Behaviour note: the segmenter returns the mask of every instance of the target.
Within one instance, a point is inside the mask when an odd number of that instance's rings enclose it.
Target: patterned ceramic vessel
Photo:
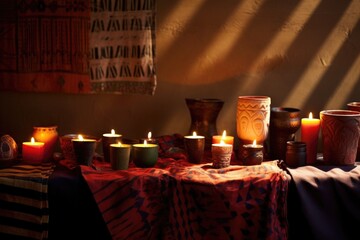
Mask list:
[[[358,145],[360,134],[360,112],[348,110],[325,110],[320,112],[320,118],[322,134],[323,148],[323,156],[324,162],[328,165],[352,165],[355,163]]]
[[[242,144],[247,144],[252,143],[255,139],[257,143],[262,144],[266,139],[268,135],[270,118],[270,110],[271,98],[267,96],[240,96],[238,97],[236,118],[237,134]]]
[[[360,102],[351,102],[347,104],[347,106],[348,110],[356,111],[360,112]],[[356,161],[360,162],[360,138],[359,140],[357,152],[357,154]]]

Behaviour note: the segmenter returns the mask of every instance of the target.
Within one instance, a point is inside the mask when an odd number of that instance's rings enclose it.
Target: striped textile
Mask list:
[[[9,167],[8,168],[0,169],[0,239],[48,239],[48,234],[49,213],[48,204],[48,179],[54,169],[54,165],[50,163],[45,163],[41,165],[30,165],[20,164]]]

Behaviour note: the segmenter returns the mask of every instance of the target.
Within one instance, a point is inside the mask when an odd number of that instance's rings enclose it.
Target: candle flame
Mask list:
[[[78,138],[81,142],[82,141],[84,140],[83,136],[80,134],[79,133]]]
[[[223,141],[221,138],[220,145],[225,145],[224,139]]]
[[[309,114],[309,119],[313,119],[313,115],[311,111]]]
[[[150,132],[148,132],[148,139],[151,139],[152,135],[152,133]]]
[[[33,136],[31,139],[31,143],[35,143],[35,140]]]
[[[115,130],[113,128],[111,131],[111,134],[115,134]]]
[[[253,146],[256,146],[256,138],[253,142]]]
[[[122,146],[122,144],[119,140],[118,142],[118,145],[121,146]]]
[[[144,141],[144,145],[147,145],[147,141],[145,139]]]
[[[226,135],[226,130],[224,130],[222,135],[222,139],[225,139]]]
[[[193,135],[193,136],[197,136],[196,132],[194,130]]]

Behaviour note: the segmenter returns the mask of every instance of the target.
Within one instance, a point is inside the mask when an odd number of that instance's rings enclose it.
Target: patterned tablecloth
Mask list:
[[[222,169],[214,169],[209,161],[202,164],[191,164],[185,159],[176,160],[172,158],[159,158],[155,168],[137,168],[131,162],[128,170],[111,170],[109,163],[98,163],[93,166],[81,166],[82,174],[90,188],[111,234],[114,239],[286,239],[288,235],[287,214],[287,193],[290,177],[286,172],[279,168],[277,161],[264,162],[260,165],[250,166],[231,165],[230,167]]]
[[[28,165],[20,163],[6,168],[0,169],[0,239],[48,239],[49,210],[48,201],[48,179],[54,169],[54,165],[50,163],[45,163],[41,165]]]

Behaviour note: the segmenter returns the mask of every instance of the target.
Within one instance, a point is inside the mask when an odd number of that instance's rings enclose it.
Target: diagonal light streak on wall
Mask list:
[[[205,54],[207,55],[207,59],[211,59],[211,61],[203,62],[204,56],[200,56],[193,62],[202,62],[201,67],[205,70],[213,66],[214,62],[221,61],[234,47],[237,43],[237,39],[242,35],[242,30],[246,28],[247,24],[256,16],[256,12],[262,5],[265,1],[255,5],[252,1],[241,1],[241,4],[239,5],[231,16],[229,16],[221,31],[218,32],[215,39],[210,43]],[[190,74],[196,78],[203,71],[199,71],[199,65],[194,64],[192,68],[189,70]],[[244,14],[246,11],[246,9],[251,9],[251,13]],[[239,21],[239,15],[241,15],[241,21]],[[233,30],[235,24],[236,28],[236,31]],[[229,28],[232,28],[230,32]]]
[[[161,29],[166,28],[163,26],[158,26],[159,35],[158,39],[162,38],[161,39],[161,51],[157,52],[158,57],[161,58],[163,53],[164,55],[170,47],[172,43],[181,32],[180,30],[185,28],[188,23],[198,11],[201,6],[207,1],[205,0],[197,0],[193,1],[179,1],[178,7],[174,7],[174,9],[163,22],[164,24],[173,26],[174,31],[171,37],[165,34],[161,35]],[[181,22],[178,22],[178,19],[181,19]],[[162,36],[167,36],[165,37]]]
[[[357,59],[354,61],[350,69],[347,73],[342,82],[340,83],[335,92],[326,104],[325,109],[341,109],[345,104],[346,99],[349,94],[350,94],[357,82],[358,78],[359,75],[360,77],[360,55],[358,55]]]
[[[296,38],[299,32],[306,23],[312,15],[320,3],[320,0],[304,0],[299,2],[299,4],[287,21],[284,23],[289,26],[296,26],[300,30],[290,33],[284,30],[277,33],[275,37],[271,39],[268,45],[254,63],[249,71],[250,72],[255,72],[256,70],[268,56],[274,55],[274,49],[279,49],[278,55],[280,55],[284,58],[288,49]],[[256,78],[250,77],[243,81],[242,88],[249,93],[255,92],[258,86],[261,82],[262,78],[258,77]]]
[[[345,12],[343,14],[337,25],[333,29],[326,41],[323,45],[315,55],[316,57],[312,59],[310,64],[306,71],[302,75],[297,82],[297,83],[282,104],[285,105],[293,106],[298,108],[302,108],[316,87],[319,83],[321,79],[328,69],[328,67],[331,63],[333,58],[337,53],[347,38],[347,34],[343,33],[343,37],[339,37],[339,29],[341,29],[341,26],[345,25],[352,29],[355,25],[359,19],[359,14],[352,14],[354,11],[354,9],[359,9],[360,5],[360,1],[352,1]],[[329,104],[326,105],[330,106]]]

